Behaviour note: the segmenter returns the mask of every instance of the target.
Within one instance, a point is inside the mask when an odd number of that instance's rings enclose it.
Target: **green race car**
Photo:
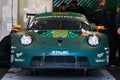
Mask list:
[[[23,29],[12,35],[11,40],[11,65],[17,67],[25,68],[40,69],[53,69],[58,68],[67,69],[71,68],[72,69],[79,69],[98,68],[103,68],[108,66],[109,62],[109,54],[108,39],[106,35],[102,33],[101,34],[98,30],[103,29],[99,27],[97,30],[93,30],[88,21],[84,15],[78,13],[68,12],[64,13],[60,12],[56,13],[52,12],[47,12],[45,13],[38,14],[28,23],[30,24],[26,27],[28,28]]]

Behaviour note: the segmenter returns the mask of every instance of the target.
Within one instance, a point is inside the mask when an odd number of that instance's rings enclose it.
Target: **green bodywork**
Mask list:
[[[86,35],[85,36],[82,32],[81,34],[81,30],[61,30],[63,29],[57,30],[40,30],[36,31],[28,28],[29,29],[23,30],[22,30],[12,35],[11,42],[11,62],[12,66],[27,68],[66,68],[70,68],[72,67],[70,65],[66,67],[66,66],[64,67],[63,64],[62,65],[62,67],[58,67],[54,65],[52,65],[52,62],[54,62],[57,64],[65,63],[70,63],[72,62],[60,62],[62,61],[66,61],[65,56],[66,57],[74,57],[75,61],[73,62],[72,63],[75,64],[73,68],[99,68],[108,66],[108,62],[107,61],[109,56],[108,39],[106,35],[102,33],[90,31],[91,32],[93,33]],[[35,21],[39,20],[39,18],[48,18],[52,20],[52,19],[61,17],[64,18],[76,20],[78,20],[88,25],[89,27],[89,23],[85,17],[86,16],[76,13],[69,12],[67,13],[55,13],[47,12],[49,13],[44,13],[36,15],[33,19],[31,23],[31,24]],[[100,44],[99,44],[96,46],[92,46],[88,44],[88,37],[94,34],[98,36],[100,40]],[[21,44],[20,40],[22,35],[30,35],[32,38],[32,43],[29,45],[25,45]],[[50,60],[52,67],[46,66],[48,67],[44,66],[47,62],[46,59],[46,57],[55,57],[53,61]],[[34,57],[42,57],[40,61],[39,60],[35,60],[40,62],[33,62],[32,65],[36,64],[36,63],[40,65],[38,66],[32,66],[30,65],[33,58]],[[86,59],[88,64],[90,64],[87,66],[82,66],[82,61],[84,62],[84,59]],[[80,64],[78,64],[78,57],[84,57]],[[56,59],[58,57],[65,57],[62,59],[65,59],[60,61]],[[71,16],[69,17],[63,17],[65,16]],[[43,33],[38,33],[41,32]],[[98,56],[101,55],[103,56]],[[57,61],[58,61],[58,63],[56,62]],[[77,66],[80,65],[79,67]],[[53,58],[49,58],[51,59]]]
[[[51,38],[61,38],[59,37],[64,38],[74,38],[78,36],[79,35],[72,32],[73,31],[63,30],[54,30],[46,32],[41,35],[42,37]]]

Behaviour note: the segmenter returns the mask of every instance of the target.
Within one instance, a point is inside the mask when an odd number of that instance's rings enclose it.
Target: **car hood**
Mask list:
[[[46,31],[41,33],[42,32],[37,32],[41,34],[40,35],[41,37],[50,38],[74,38],[80,35],[81,33],[81,31],[79,30],[50,30]]]

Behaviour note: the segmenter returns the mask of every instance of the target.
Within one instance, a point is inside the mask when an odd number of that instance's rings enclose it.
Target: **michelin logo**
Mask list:
[[[20,57],[24,54],[21,52],[20,53],[16,53],[16,57]]]
[[[105,59],[96,59],[97,64],[98,63],[101,62],[105,62]]]
[[[15,57],[15,61],[18,62],[24,62],[24,59],[16,59]]]
[[[102,54],[97,54],[98,59],[99,58],[103,57],[104,53],[100,53]]]

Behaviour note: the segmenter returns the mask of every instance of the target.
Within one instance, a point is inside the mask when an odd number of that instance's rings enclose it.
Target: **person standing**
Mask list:
[[[0,42],[0,61],[4,62],[2,63],[0,63],[0,68],[1,66],[4,67],[10,67],[10,62],[11,48],[11,36],[18,31],[14,30],[13,30],[9,33],[11,34],[9,34],[3,38]]]
[[[70,4],[71,4],[68,8],[69,13],[70,12],[74,12],[78,13],[85,14],[84,8],[82,6],[78,6],[78,2],[76,0],[72,0]]]
[[[98,0],[99,4],[98,8],[94,11],[94,17],[95,23],[97,26],[101,26],[100,25],[105,27],[105,30],[102,32],[104,33],[108,36],[109,42],[110,54],[109,63],[111,64],[108,64],[112,67],[115,67],[116,63],[116,55],[117,47],[115,41],[114,33],[116,32],[113,31],[113,27],[111,26],[112,20],[111,22],[112,18],[111,20],[111,15],[110,11],[106,8],[106,0]]]
[[[119,43],[120,37],[120,4],[118,4],[116,8],[117,15],[116,16],[116,25],[118,36],[118,54],[119,52],[118,62],[120,62],[120,41]]]
[[[62,12],[67,12],[68,11],[68,7],[66,3],[61,3],[59,11]]]
[[[117,32],[120,36],[120,4],[118,4],[116,10],[117,13],[116,18],[116,22]]]
[[[99,5],[97,9],[94,11],[94,17],[96,26],[97,25],[102,25],[106,27],[104,28],[108,28],[108,26],[110,26],[111,15],[109,11],[106,7],[106,0],[98,0]]]

